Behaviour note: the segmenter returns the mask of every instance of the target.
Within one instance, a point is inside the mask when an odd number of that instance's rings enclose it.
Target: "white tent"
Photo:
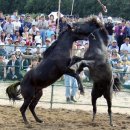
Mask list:
[[[57,13],[59,12],[52,12],[47,16],[51,17],[49,16],[52,15],[54,16],[54,20],[56,20],[58,18]],[[60,14],[61,14],[61,17],[65,16],[61,13]]]

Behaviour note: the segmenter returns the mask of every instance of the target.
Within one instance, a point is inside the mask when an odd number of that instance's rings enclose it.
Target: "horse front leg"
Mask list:
[[[84,95],[84,91],[83,84],[82,86],[81,80],[78,74],[76,73],[72,70],[68,68],[66,72],[63,74],[65,74],[69,75],[73,77],[77,80],[78,86],[79,91],[80,89],[80,94],[83,95]]]

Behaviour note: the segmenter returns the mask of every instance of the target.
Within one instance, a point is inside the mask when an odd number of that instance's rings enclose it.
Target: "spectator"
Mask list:
[[[0,35],[1,39],[1,42],[5,43],[6,34],[3,30],[3,32],[1,32],[1,37]]]
[[[130,39],[129,38],[125,38],[124,42],[125,41],[122,45],[121,44],[120,51],[123,52],[125,50],[129,51],[127,52],[130,53]]]
[[[111,50],[116,49],[119,51],[119,48],[116,40],[114,40],[113,39],[112,44],[110,44],[108,48]]]
[[[34,39],[35,39],[35,45],[37,46],[38,45],[42,45],[42,39],[40,33],[40,31],[38,31],[37,30],[36,35]]]
[[[48,21],[46,20],[44,15],[42,13],[39,20],[39,21],[37,25],[38,29],[39,28],[42,39],[42,43],[45,44],[45,34],[48,27]]]
[[[114,24],[112,22],[112,17],[108,17],[107,21],[109,22],[105,23],[106,31],[107,29],[109,36],[108,34],[109,38],[109,44],[111,44],[113,39],[113,30]]]
[[[17,16],[13,22],[14,28],[14,32],[16,31],[20,31],[19,30],[21,26],[21,22],[20,22],[18,17]]]
[[[28,66],[27,71],[31,71],[29,70],[36,68],[38,64],[38,62],[37,58],[33,58],[31,61],[31,65],[29,65],[29,68]]]
[[[29,32],[28,31],[28,27],[26,26],[25,25],[24,30],[22,34],[23,40],[25,40],[25,42],[28,38]]]
[[[6,22],[3,28],[3,30],[7,33],[11,35],[12,38],[14,31],[14,26],[12,22],[11,17],[9,17],[7,23]]]
[[[11,60],[9,60],[9,62],[7,64],[7,79],[12,80],[17,80],[15,79],[22,80],[23,77],[20,70],[21,70],[21,66],[19,60],[18,61],[15,55],[16,54],[12,54],[11,56]]]
[[[1,53],[0,56],[0,81],[1,79],[5,80],[6,78],[6,63],[4,61],[4,57]]]
[[[51,35],[54,35],[55,33],[52,29],[52,25],[49,25],[49,27],[46,31],[46,38],[51,38]]]
[[[65,96],[66,94],[66,99],[67,103],[68,103],[72,102],[70,101],[77,102],[74,98],[75,94],[76,96],[77,88],[77,80],[74,78],[68,75],[64,75],[64,81],[66,89],[66,93]],[[71,89],[72,89],[72,90],[71,91]]]
[[[24,27],[27,26],[30,30],[32,26],[31,17],[30,15],[27,15],[26,20],[24,23]]]
[[[33,24],[32,25],[32,26],[30,30],[29,31],[29,35],[30,33],[33,37],[33,42],[36,35],[36,32],[40,30]]]
[[[0,42],[0,54],[2,54],[2,56],[6,57],[7,55],[7,53],[5,49],[5,44],[2,42]]]

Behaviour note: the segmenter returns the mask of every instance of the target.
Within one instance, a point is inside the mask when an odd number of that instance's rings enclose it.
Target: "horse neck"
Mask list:
[[[73,41],[74,43],[75,39],[71,33],[72,32],[63,32],[65,33],[61,35],[63,36],[58,39],[59,45],[59,46],[56,47],[60,49],[68,50],[72,49]]]
[[[87,59],[103,60],[107,57],[103,56],[106,55],[107,49],[104,43],[104,41],[102,37],[97,33],[96,32],[94,36],[96,37],[93,37],[93,36],[89,38],[89,43],[90,41],[89,48],[85,54],[85,57],[89,58]]]

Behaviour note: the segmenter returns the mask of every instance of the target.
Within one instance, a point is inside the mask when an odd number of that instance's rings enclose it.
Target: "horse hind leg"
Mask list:
[[[32,99],[33,98],[27,98],[29,99],[24,99],[24,102],[20,109],[20,111],[21,113],[25,124],[30,124],[28,122],[25,114],[26,110],[30,103]]]
[[[105,100],[106,99],[108,107],[108,112],[110,121],[110,125],[113,126],[112,119],[112,113],[111,109],[112,103],[112,95],[108,93],[104,95]]]
[[[35,108],[42,95],[42,90],[41,90],[37,92],[35,96],[31,102],[31,105],[30,103],[29,108],[32,114],[37,122],[42,123],[43,121],[38,118],[35,112]]]
[[[93,94],[92,96],[92,100],[93,112],[93,116],[92,121],[94,122],[97,110],[96,104],[97,96],[96,98]]]

